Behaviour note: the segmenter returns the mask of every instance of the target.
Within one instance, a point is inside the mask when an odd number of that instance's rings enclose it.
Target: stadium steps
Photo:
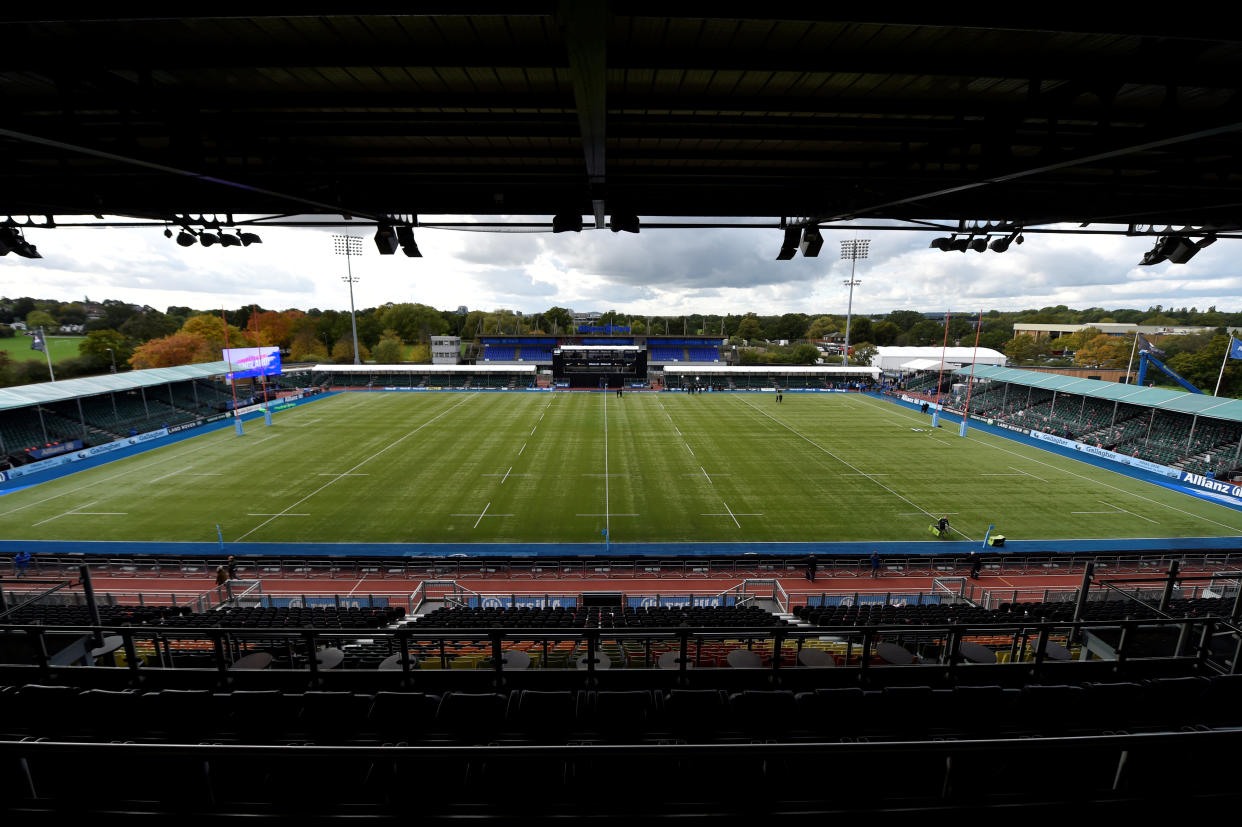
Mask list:
[[[795,626],[801,626],[808,627],[813,625],[806,621],[789,612],[774,611],[773,614],[777,617],[785,621],[789,624]]]

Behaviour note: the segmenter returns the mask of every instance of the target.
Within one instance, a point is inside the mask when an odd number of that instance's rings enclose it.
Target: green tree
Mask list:
[[[851,366],[863,366],[872,364],[874,359],[878,352],[876,346],[869,342],[864,341],[853,348],[854,352],[850,359]]]
[[[894,323],[886,319],[877,323],[872,326],[872,339],[876,345],[885,346],[893,345],[896,341],[898,337],[903,331]]]
[[[114,361],[119,371],[125,367],[133,353],[133,349],[127,337],[117,331],[111,330],[90,331],[78,346],[79,353],[98,368],[111,367]]]
[[[372,352],[372,357],[377,364],[394,364],[404,360],[405,349],[400,339],[394,330],[387,329],[382,332],[381,338]]]
[[[177,330],[180,326],[176,319],[158,311],[153,310],[148,312],[135,313],[123,322],[118,331],[136,342],[142,342],[169,335]]]
[[[742,319],[737,329],[736,335],[742,339],[751,340],[762,337],[762,329],[758,318],[753,314],[749,314]]]
[[[903,332],[907,332],[916,324],[924,320],[924,315],[918,311],[908,310],[893,310],[884,319],[894,324]]]
[[[832,316],[824,315],[813,320],[807,329],[804,337],[811,340],[818,340],[838,331],[838,325]]]
[[[1097,330],[1097,335],[1082,343],[1075,350],[1074,363],[1080,366],[1114,368],[1126,367],[1129,359],[1133,337],[1117,337],[1100,334]]]
[[[344,336],[333,345],[331,356],[331,362],[338,364],[349,364],[354,362],[354,354],[352,338],[348,336]],[[359,342],[360,360],[365,361],[369,360],[370,355],[365,345]]]
[[[1003,351],[1007,357],[1019,363],[1028,363],[1033,362],[1048,351],[1046,340],[1040,340],[1035,337],[1023,334],[1009,340],[1004,346]]]
[[[57,320],[48,312],[41,310],[35,310],[26,315],[26,323],[29,329],[33,330],[41,327],[50,331],[54,330],[59,326]]]
[[[859,342],[868,341],[873,338],[873,326],[870,318],[866,316],[855,316],[850,321],[850,338],[851,342]]]
[[[793,350],[792,355],[792,362],[796,364],[809,365],[813,365],[820,357],[820,351],[813,345],[804,343],[796,346]]]
[[[944,343],[944,325],[932,320],[923,319],[911,327],[907,333],[910,346],[927,346]]]

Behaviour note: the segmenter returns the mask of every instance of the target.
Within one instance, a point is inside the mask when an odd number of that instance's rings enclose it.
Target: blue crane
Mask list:
[[[1203,394],[1201,390],[1182,377],[1146,350],[1139,351],[1140,361],[1137,378],[1137,384],[1141,387],[1145,386],[1145,379],[1149,361],[1187,390],[1192,393]]]

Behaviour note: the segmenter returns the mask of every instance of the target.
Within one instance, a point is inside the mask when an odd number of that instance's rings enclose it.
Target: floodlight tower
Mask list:
[[[852,316],[852,298],[853,288],[862,282],[854,278],[855,262],[860,259],[867,259],[870,240],[866,239],[841,240],[841,258],[851,260],[851,277],[842,283],[849,288],[849,299],[847,307],[847,325],[845,339],[843,362],[845,366],[849,366],[850,331]]]
[[[333,235],[335,254],[344,255],[347,260],[347,276],[341,279],[349,285],[354,364],[361,365],[356,325],[353,292],[353,284],[359,281],[358,277],[353,277],[350,262],[351,257],[362,255],[362,238],[348,235]]]

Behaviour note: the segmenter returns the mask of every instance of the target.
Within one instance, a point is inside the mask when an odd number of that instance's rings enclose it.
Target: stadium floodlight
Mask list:
[[[204,231],[199,236],[199,241],[204,247],[208,247],[220,242],[220,239],[218,235]]]
[[[794,257],[798,249],[801,239],[801,231],[797,228],[790,228],[784,229],[784,239],[776,260],[789,260]]]
[[[1180,264],[1185,263],[1195,256],[1199,251],[1200,247],[1187,238],[1181,237],[1176,237],[1171,244],[1171,248],[1167,253],[1168,259],[1171,263]]]
[[[806,228],[803,232],[799,248],[804,257],[817,257],[821,251],[824,241],[819,229],[816,225]]]
[[[929,245],[929,248],[944,251],[949,251],[953,238],[951,237],[942,237],[933,239]]]
[[[187,228],[183,228],[178,234],[176,240],[177,244],[184,247],[189,247],[194,245],[197,241],[197,236]]]
[[[221,232],[219,235],[219,239],[221,246],[227,247],[234,246],[241,246],[242,242],[238,236]]]
[[[954,237],[950,242],[949,247],[950,250],[961,252],[965,252],[969,249],[970,239],[968,236]]]
[[[636,234],[640,232],[640,221],[637,215],[625,213],[614,213],[610,216],[609,225],[609,229],[613,232],[627,232]]]
[[[1006,252],[1015,240],[1018,244],[1022,243],[1018,231],[1014,231],[1007,236],[1002,237],[998,237],[992,240],[989,246],[992,251],[999,253]]]
[[[238,236],[243,246],[249,246],[256,243],[262,243],[262,239],[256,234],[248,232],[243,232],[239,230],[238,232]]]
[[[345,256],[347,261],[347,276],[342,278],[349,286],[354,363],[356,366],[361,364],[359,351],[353,291],[353,284],[359,282],[358,278],[352,276],[352,269],[350,261],[352,257],[362,255],[362,241],[360,237],[344,235],[333,235],[334,249],[336,254]],[[377,232],[377,244],[379,236]],[[395,234],[393,238],[395,244]]]
[[[394,255],[399,245],[394,229],[390,224],[379,224],[374,239],[378,251],[383,255]]]
[[[847,307],[847,325],[843,353],[843,365],[849,367],[850,336],[852,313],[852,300],[853,288],[862,282],[854,278],[855,262],[860,259],[868,259],[870,239],[841,240],[841,258],[851,260],[851,274],[849,279],[843,282],[849,289],[849,299]]]
[[[0,257],[12,252],[21,257],[33,259],[42,258],[35,245],[29,243],[19,230],[7,226],[0,229]]]
[[[553,216],[552,227],[553,233],[572,232],[581,232],[583,228],[583,224],[582,215],[573,213],[560,213]]]
[[[403,252],[408,257],[423,257],[417,245],[414,237],[413,228],[407,225],[403,225],[395,228],[397,238]]]
[[[969,248],[979,253],[982,253],[986,251],[988,247],[988,241],[987,236],[971,237],[969,244]]]

